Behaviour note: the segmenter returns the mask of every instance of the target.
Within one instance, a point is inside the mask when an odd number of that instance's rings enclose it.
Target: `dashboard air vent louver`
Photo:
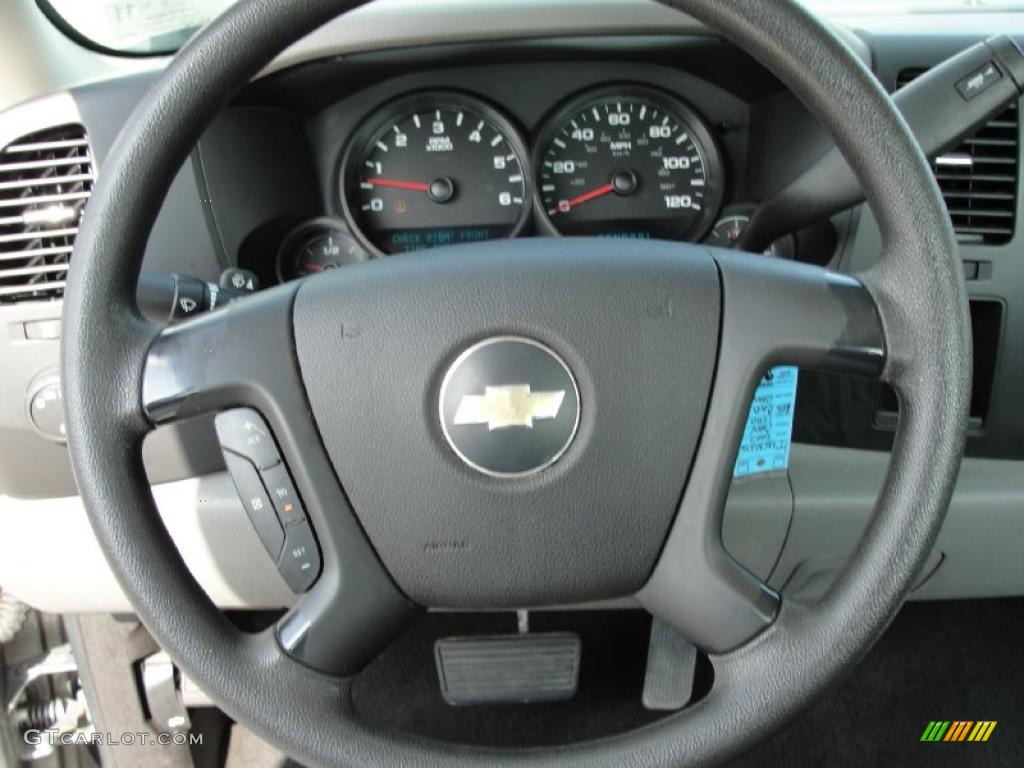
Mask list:
[[[36,132],[22,137],[0,150],[0,303],[53,299],[62,297],[70,257],[84,206],[91,193],[94,176],[86,133],[81,125],[66,125]]]
[[[955,148],[934,159],[933,169],[946,202],[958,239],[961,243],[1000,245],[1009,242],[1014,233],[1017,203],[1019,148],[1018,105],[1015,101]],[[923,73],[925,69],[907,69],[898,74],[897,89]]]

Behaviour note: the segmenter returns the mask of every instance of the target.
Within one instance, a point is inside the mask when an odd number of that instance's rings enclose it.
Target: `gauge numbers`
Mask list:
[[[351,234],[344,223],[328,217],[321,217],[301,224],[286,236],[278,252],[276,263],[277,278],[282,282],[329,271],[340,267],[365,261],[370,255]]]
[[[611,89],[592,94],[573,104],[552,121],[539,150],[536,169],[542,207],[552,227],[564,235],[595,235],[640,238],[697,239],[707,230],[722,200],[721,161],[708,129],[689,108],[665,94],[644,89]]]
[[[386,108],[379,127],[348,156],[345,193],[350,217],[372,246],[383,253],[417,251],[442,246],[514,236],[522,226],[528,210],[531,192],[522,159],[525,155],[522,142],[507,121],[489,107],[467,97],[448,94],[424,94]]]

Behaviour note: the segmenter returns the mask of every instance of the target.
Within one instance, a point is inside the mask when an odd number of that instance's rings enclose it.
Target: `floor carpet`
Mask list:
[[[915,603],[907,605],[867,659],[832,691],[782,733],[728,768],[766,768],[808,766],[865,768],[869,766],[1024,766],[1024,600],[999,600]],[[572,702],[527,706],[449,707],[441,698],[434,669],[433,644],[438,637],[466,634],[515,632],[513,616],[429,614],[357,678],[353,703],[366,719],[387,727],[456,742],[498,746],[544,745],[585,740],[632,728],[657,718],[639,704],[650,619],[640,612],[614,614],[534,614],[532,630],[576,630],[584,640],[579,691]],[[987,743],[923,743],[919,740],[930,720],[994,720],[999,722]],[[710,682],[706,672],[700,676],[703,686]]]
[[[877,646],[854,672],[780,735],[728,768],[769,768],[798,766],[934,768],[961,766],[1024,766],[1024,600],[996,600],[910,603],[906,605]],[[919,740],[931,720],[993,720],[998,722],[987,743],[923,743]]]

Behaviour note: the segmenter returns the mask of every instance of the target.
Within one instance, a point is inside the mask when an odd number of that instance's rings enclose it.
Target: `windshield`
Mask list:
[[[1014,12],[1024,10],[1024,0],[800,0],[803,4],[821,15],[833,16],[903,15],[919,13],[972,13],[995,12]]]
[[[151,54],[171,53],[179,48],[199,29],[224,11],[236,0],[37,0],[40,6],[56,23],[74,36],[93,46],[120,53]]]
[[[68,33],[85,43],[112,52],[144,55],[170,53],[178,49],[199,29],[226,9],[235,0],[37,0],[41,8]],[[1024,10],[1024,0],[800,0],[817,13],[829,16],[851,16],[946,12],[969,13]]]

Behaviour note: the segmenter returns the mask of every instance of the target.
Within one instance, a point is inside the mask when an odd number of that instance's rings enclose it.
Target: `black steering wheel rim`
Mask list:
[[[141,459],[141,439],[153,428],[140,407],[140,382],[157,330],[141,319],[135,304],[135,286],[146,241],[169,184],[202,131],[226,102],[283,48],[341,12],[361,4],[350,0],[309,0],[301,4],[254,0],[238,3],[180,52],[130,118],[105,164],[76,244],[65,303],[63,373],[71,454],[79,487],[94,529],[117,578],[142,619],[164,648],[227,712],[296,758],[323,765],[702,765],[729,757],[779,727],[867,652],[901,605],[937,534],[951,495],[965,438],[970,388],[970,337],[966,295],[951,226],[929,167],[894,106],[862,63],[816,20],[794,3],[753,0],[671,0],[664,3],[687,12],[753,55],[789,87],[830,130],[863,184],[883,234],[884,254],[879,266],[861,278],[875,302],[888,345],[884,376],[900,395],[901,419],[890,469],[873,518],[847,569],[818,606],[806,608],[785,603],[767,630],[734,651],[713,656],[717,685],[701,703],[675,716],[619,738],[549,750],[511,751],[476,750],[373,729],[357,717],[349,701],[350,679],[318,674],[283,653],[274,634],[242,635],[228,623],[189,574],[156,512]]]

